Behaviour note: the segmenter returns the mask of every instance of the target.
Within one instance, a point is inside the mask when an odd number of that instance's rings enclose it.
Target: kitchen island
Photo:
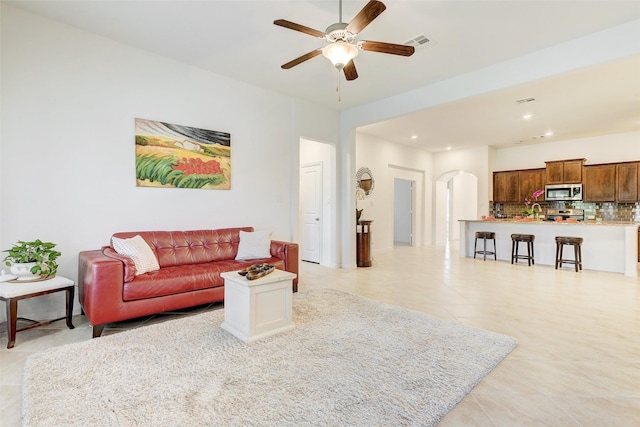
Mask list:
[[[546,221],[528,222],[512,220],[460,220],[460,249],[459,253],[461,257],[473,257],[475,236],[476,231],[484,231],[495,232],[497,260],[511,261],[511,234],[535,234],[534,248],[536,265],[555,265],[556,236],[583,237],[582,256],[584,269],[620,273],[629,276],[638,277],[638,224],[614,222],[597,223],[589,221],[574,223]],[[573,259],[573,248],[565,245],[564,258]],[[520,253],[526,253],[526,246],[520,245]],[[478,240],[478,250],[482,250],[482,240]],[[487,245],[491,251],[492,242],[488,240]]]

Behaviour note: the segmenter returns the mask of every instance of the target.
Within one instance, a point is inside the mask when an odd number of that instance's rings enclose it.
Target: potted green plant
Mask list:
[[[62,254],[54,249],[57,244],[49,242],[43,242],[38,239],[31,242],[19,241],[10,249],[2,251],[8,253],[4,260],[6,266],[11,267],[11,273],[22,277],[31,275],[42,278],[50,278],[56,275],[58,266],[56,259]]]

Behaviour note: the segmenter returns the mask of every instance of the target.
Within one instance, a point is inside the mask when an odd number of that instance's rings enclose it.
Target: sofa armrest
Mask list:
[[[132,258],[120,255],[110,246],[106,246],[102,248],[102,250],[104,255],[110,258],[113,258],[122,261],[124,268],[124,283],[130,282],[135,279],[136,273],[135,263]]]
[[[299,271],[298,244],[296,243],[272,240],[270,249],[272,256],[284,260],[285,264],[285,270],[292,273],[296,274],[296,277],[293,281],[293,288],[294,292],[297,292],[298,277]]]
[[[79,252],[78,277],[78,297],[85,314],[91,325],[95,326],[116,320],[123,304],[124,264],[121,260],[106,256],[102,250],[92,250]]]

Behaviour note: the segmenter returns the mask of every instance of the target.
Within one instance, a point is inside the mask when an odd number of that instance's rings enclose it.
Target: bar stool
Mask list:
[[[563,263],[574,264],[575,266],[575,271],[577,272],[582,269],[582,264],[581,245],[583,238],[577,237],[555,236],[556,246],[555,269],[562,266]],[[572,245],[574,248],[574,260],[567,259],[563,259],[563,249],[564,245]]]
[[[512,246],[511,265],[519,259],[527,259],[528,262],[528,266],[535,264],[534,259],[534,248],[533,243],[536,236],[529,234],[511,234]],[[518,252],[519,246],[519,242],[523,242],[527,244],[527,255],[519,255]]]
[[[474,255],[474,259],[476,258],[476,254],[483,254],[483,260],[487,261],[486,260],[486,255],[494,255],[494,259],[497,260],[496,250],[495,233],[493,232],[481,231],[475,232]],[[487,251],[487,239],[493,239],[493,251]],[[477,245],[478,239],[483,239],[484,247],[483,245],[483,250],[479,251],[475,249],[477,249]]]

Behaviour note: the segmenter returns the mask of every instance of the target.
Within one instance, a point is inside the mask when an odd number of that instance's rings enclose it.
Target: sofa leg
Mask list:
[[[93,337],[91,338],[96,338],[101,336],[102,333],[105,326],[105,324],[100,324],[102,325],[97,325],[93,326]]]
[[[298,283],[294,282],[293,285],[293,291],[294,293],[298,292]]]

